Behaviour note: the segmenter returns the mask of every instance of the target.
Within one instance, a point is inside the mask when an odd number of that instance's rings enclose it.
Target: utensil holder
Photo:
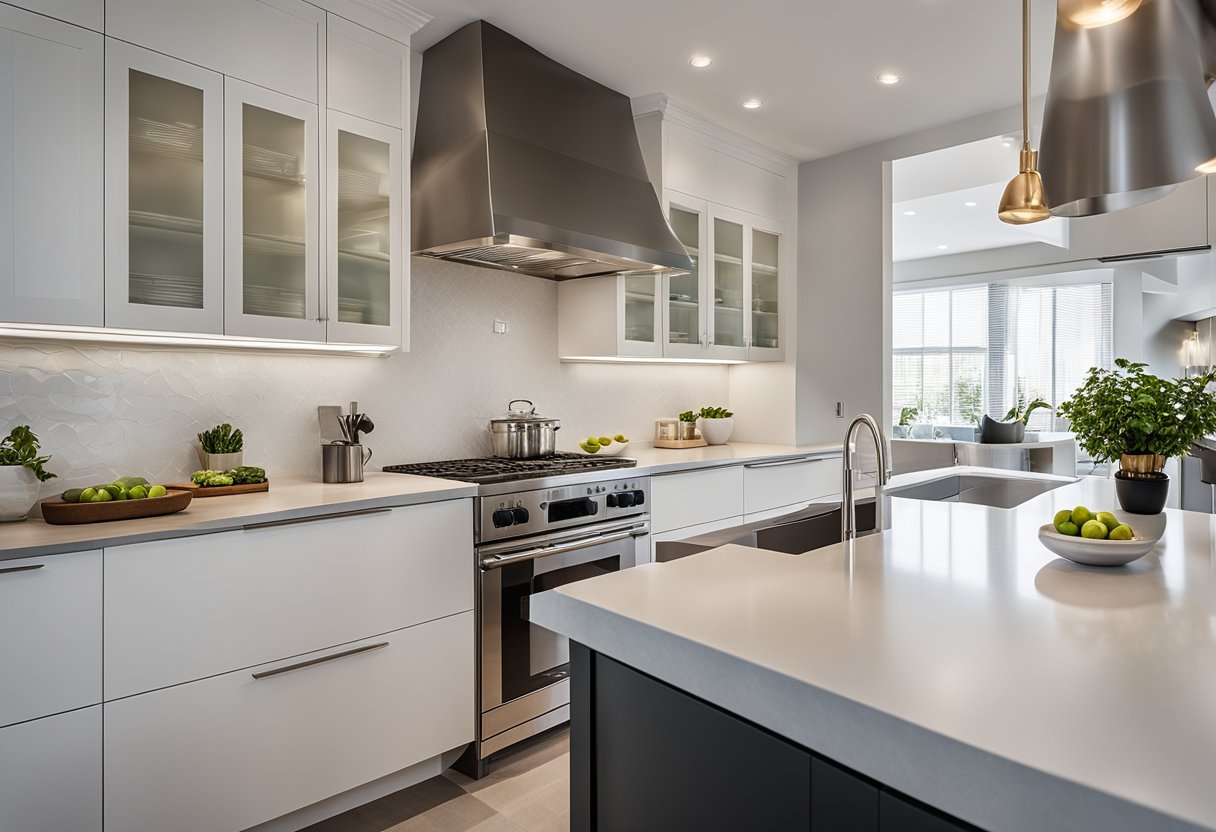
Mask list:
[[[364,478],[364,467],[372,457],[372,450],[359,444],[336,442],[321,446],[323,483],[349,483],[362,482]]]

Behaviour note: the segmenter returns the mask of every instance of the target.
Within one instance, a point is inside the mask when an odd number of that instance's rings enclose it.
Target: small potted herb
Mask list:
[[[697,439],[697,424],[698,414],[693,411],[686,411],[679,414],[678,418],[679,422],[677,439],[683,441]]]
[[[1144,372],[1145,364],[1116,359],[1114,370],[1092,368],[1084,384],[1058,410],[1068,419],[1079,444],[1097,462],[1120,460],[1120,469],[1116,476],[1116,487],[1121,507],[1132,513],[1157,514],[1165,507],[1169,491],[1169,479],[1163,470],[1168,459],[1187,455],[1197,440],[1216,431],[1216,398],[1207,392],[1207,386],[1216,380],[1216,371],[1210,371],[1196,378],[1166,379]]]
[[[1036,398],[1027,405],[1023,396],[1019,396],[1017,404],[1009,410],[1003,421],[994,420],[986,414],[982,417],[980,442],[984,444],[1016,444],[1024,441],[1026,429],[1033,411],[1040,409],[1051,409],[1051,405],[1042,398]]]
[[[906,406],[901,408],[898,422],[893,431],[895,438],[906,438],[909,433],[909,429],[915,422],[919,415],[919,407],[914,405],[912,406]]]
[[[40,446],[38,437],[32,433],[28,425],[14,427],[7,437],[0,441],[0,522],[12,522],[25,520],[37,500],[40,484],[56,476],[42,467],[50,460],[50,455],[39,455]]]
[[[240,429],[235,429],[229,424],[225,423],[198,434],[200,449],[199,455],[204,469],[216,471],[228,471],[241,467],[243,463],[243,435]]]
[[[733,429],[733,413],[723,407],[707,407],[701,408],[698,415],[697,426],[702,436],[709,445],[724,445],[728,440]]]

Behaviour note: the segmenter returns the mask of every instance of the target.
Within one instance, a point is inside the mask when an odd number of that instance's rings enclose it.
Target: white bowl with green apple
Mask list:
[[[1150,553],[1163,537],[1167,522],[1165,514],[1143,515],[1120,511],[1092,511],[1083,505],[1070,509],[1063,509],[1057,512],[1052,521],[1039,529],[1039,539],[1047,549],[1057,555],[1081,564],[1093,566],[1121,566],[1134,561]]]
[[[629,438],[621,433],[590,436],[578,442],[578,449],[585,455],[606,456],[615,456],[621,454],[628,446],[630,442]]]

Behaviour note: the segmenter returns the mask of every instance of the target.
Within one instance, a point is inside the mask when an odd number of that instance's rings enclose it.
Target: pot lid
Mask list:
[[[555,423],[559,420],[543,416],[537,413],[535,406],[530,400],[512,400],[508,405],[508,410],[506,414],[491,419],[491,424],[498,424],[528,422],[542,423]]]

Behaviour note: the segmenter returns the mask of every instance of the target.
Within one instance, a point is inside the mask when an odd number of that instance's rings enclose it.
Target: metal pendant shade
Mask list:
[[[1124,12],[1107,23],[1077,24],[1077,7],[1103,5],[1097,0],[1061,0],[1041,143],[1041,168],[1052,213],[1057,216],[1080,217],[1120,210],[1164,196],[1178,184],[1199,175],[1216,155],[1216,118],[1206,90],[1204,41],[1211,36],[1211,25],[1199,5],[1208,0],[1143,0],[1136,4],[1122,3]]]
[[[1045,199],[1042,178],[1037,168],[1038,152],[1032,149],[1030,138],[1030,75],[1031,51],[1030,47],[1031,13],[1030,0],[1022,0],[1022,113],[1023,143],[1020,155],[1019,173],[1007,184],[998,207],[998,217],[1002,222],[1018,225],[1038,222],[1050,218],[1051,214]]]

